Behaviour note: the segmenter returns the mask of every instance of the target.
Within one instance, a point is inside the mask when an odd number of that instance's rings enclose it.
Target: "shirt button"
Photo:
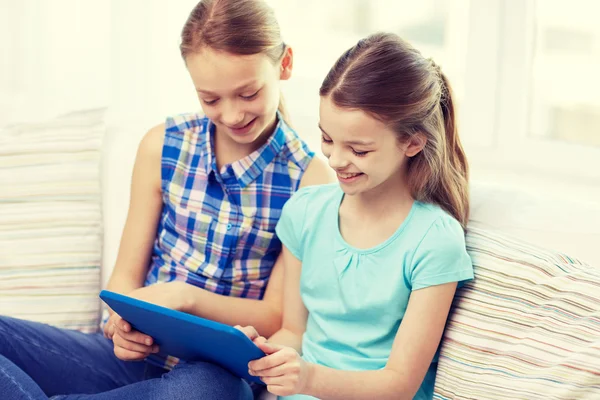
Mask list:
[[[230,222],[227,226],[227,230],[230,231],[232,228],[233,227],[231,223]]]

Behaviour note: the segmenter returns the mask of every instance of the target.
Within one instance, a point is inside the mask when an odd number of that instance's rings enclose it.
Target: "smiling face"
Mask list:
[[[238,144],[247,145],[265,139],[272,131],[280,98],[280,80],[287,79],[291,76],[291,52],[288,48],[281,61],[274,63],[266,54],[238,55],[215,51],[209,48],[204,48],[199,52],[187,55],[186,64],[199,97],[204,114],[216,125],[217,133]]]
[[[381,188],[390,184],[394,185],[403,184],[407,160],[418,153],[423,148],[419,144],[411,143],[399,144],[398,135],[379,120],[360,110],[354,110],[337,107],[328,97],[322,97],[320,105],[320,121],[319,126],[322,132],[322,151],[329,161],[329,165],[335,170],[342,189],[348,195],[354,195],[368,192],[374,189]]]

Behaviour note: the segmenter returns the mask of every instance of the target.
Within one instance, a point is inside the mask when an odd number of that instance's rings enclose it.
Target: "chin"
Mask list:
[[[346,185],[342,183],[339,183],[341,188],[345,195],[351,196],[356,195],[357,195],[364,192],[365,191],[363,188]]]

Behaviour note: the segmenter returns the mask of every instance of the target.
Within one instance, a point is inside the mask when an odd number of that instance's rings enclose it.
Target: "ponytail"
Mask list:
[[[448,79],[446,75],[441,71],[439,67],[435,66],[440,78],[441,89],[440,104],[443,120],[445,136],[445,163],[444,173],[440,174],[440,184],[438,188],[432,195],[433,199],[437,201],[466,228],[469,216],[468,169],[468,165],[465,153],[459,138],[456,120],[456,113],[454,103],[454,94]]]

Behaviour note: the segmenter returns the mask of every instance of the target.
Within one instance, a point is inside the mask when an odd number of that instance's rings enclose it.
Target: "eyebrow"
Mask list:
[[[244,90],[258,83],[256,82],[258,81],[252,81],[252,82],[245,84],[233,90],[236,92],[239,92]],[[200,92],[206,94],[212,95],[216,95],[216,93],[212,92],[207,90],[197,89],[197,92]]]
[[[344,143],[349,145],[353,145],[370,146],[375,144],[375,142],[373,141],[353,140],[347,140],[349,141],[344,141]],[[318,124],[319,129],[325,134],[329,136],[325,130],[324,130],[320,124]]]

